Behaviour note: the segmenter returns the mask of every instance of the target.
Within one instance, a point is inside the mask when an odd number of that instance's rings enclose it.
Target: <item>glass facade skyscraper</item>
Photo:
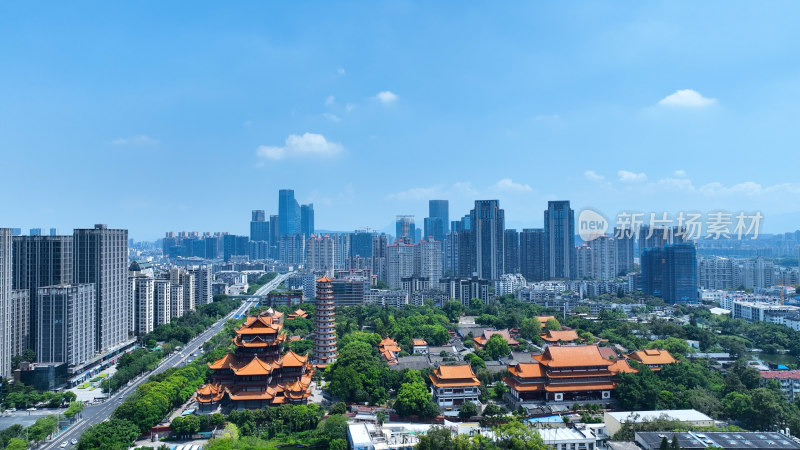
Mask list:
[[[288,189],[281,189],[279,192],[279,208],[278,213],[279,221],[278,232],[280,236],[299,233],[300,221],[300,209],[299,205],[295,199],[294,190]]]
[[[547,276],[551,279],[570,279],[575,277],[574,242],[574,211],[570,208],[570,201],[548,201],[548,208],[544,213],[544,227],[547,238],[547,248],[548,271]]]

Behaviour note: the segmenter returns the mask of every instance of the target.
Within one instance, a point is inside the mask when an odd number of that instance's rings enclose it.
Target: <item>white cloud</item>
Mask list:
[[[691,89],[685,89],[681,90],[678,90],[674,93],[660,100],[657,104],[664,106],[675,107],[700,108],[710,106],[716,103],[717,99],[704,97],[698,92]]]
[[[375,97],[376,99],[385,104],[390,104],[395,102],[398,100],[398,96],[390,91],[383,91],[378,93]]]
[[[329,95],[326,99],[325,101],[325,105],[328,106],[332,105],[335,101],[335,97],[333,95]]]
[[[687,173],[683,170],[676,170],[673,174],[677,177],[683,178],[687,176]]]
[[[330,113],[323,113],[323,116],[328,119],[334,122],[340,122],[341,120],[337,115]]]
[[[139,135],[135,136],[126,138],[117,138],[111,142],[115,145],[131,145],[148,146],[152,146],[156,145],[160,142],[156,139],[151,138],[145,135]]]
[[[493,187],[497,190],[501,191],[516,192],[532,192],[533,190],[530,186],[526,184],[522,184],[513,182],[511,178],[503,178],[496,183]]]
[[[632,172],[625,170],[619,170],[617,173],[620,181],[627,183],[640,182],[647,180],[647,175],[644,173],[638,173]]]
[[[345,107],[346,111],[350,112],[356,108],[356,105],[351,103],[347,103]]]
[[[252,126],[252,121],[248,120],[243,123],[244,128],[245,127],[249,127]]]
[[[345,75],[346,72],[344,68],[340,67],[338,68],[337,69],[337,73],[340,75]]]
[[[344,148],[341,144],[327,141],[323,135],[306,132],[302,135],[291,134],[285,141],[285,145],[281,147],[275,146],[259,146],[257,149],[257,156],[265,159],[278,160],[295,157],[330,157],[342,152]]]
[[[600,182],[604,180],[604,176],[601,175],[597,173],[592,170],[588,170],[584,172],[584,176],[591,181],[596,182]]]

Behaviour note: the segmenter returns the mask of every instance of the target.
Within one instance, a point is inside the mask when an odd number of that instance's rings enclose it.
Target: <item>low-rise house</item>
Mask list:
[[[386,360],[389,365],[393,365],[397,364],[397,357],[402,350],[398,343],[391,338],[387,337],[382,340],[379,344],[379,351]]]
[[[778,449],[795,450],[800,449],[800,443],[791,437],[778,432],[771,431],[767,432],[703,432],[683,431],[679,432],[665,431],[656,431],[652,432],[635,432],[635,442],[645,450],[655,450],[660,448],[662,442],[665,438],[670,442],[674,439],[678,440],[677,444],[679,448],[688,450],[695,449],[717,448],[742,450],[747,449]]]
[[[554,428],[540,428],[538,431],[545,444],[556,450],[594,450],[597,448],[598,438],[592,429],[584,427],[578,428],[556,427]]]
[[[565,330],[547,330],[540,335],[542,339],[550,344],[556,344],[559,342],[563,342],[568,343],[576,341],[580,339],[576,331],[572,329],[567,329]]]
[[[434,370],[433,374],[430,375],[430,379],[433,385],[433,393],[434,401],[441,407],[457,407],[468,401],[478,404],[480,382],[477,378],[469,364],[464,364],[460,365],[441,365]]]
[[[291,320],[299,318],[307,318],[309,314],[305,311],[301,309],[298,309],[293,312],[289,314],[288,313],[287,320]]]
[[[628,356],[629,359],[637,361],[642,364],[645,365],[654,371],[658,371],[663,367],[669,364],[672,364],[677,362],[668,351],[659,349],[646,349],[632,352]]]
[[[608,412],[604,413],[604,421],[607,434],[612,436],[620,430],[625,423],[639,423],[650,422],[656,419],[664,418],[670,420],[679,422],[689,427],[713,427],[715,423],[713,419],[705,414],[693,409],[685,410],[640,411]]]
[[[800,370],[781,370],[777,371],[759,371],[762,380],[762,384],[766,384],[770,380],[776,380],[780,383],[782,392],[784,393],[789,401],[793,401],[796,399],[800,398]]]
[[[486,344],[490,338],[494,335],[499,335],[511,346],[515,346],[520,345],[518,341],[510,336],[509,330],[505,329],[503,330],[488,330],[484,331],[482,335],[473,338],[475,348],[483,349]]]
[[[428,346],[427,342],[423,339],[413,339],[412,341],[413,347],[413,349],[412,353],[417,354],[427,354],[428,352]]]

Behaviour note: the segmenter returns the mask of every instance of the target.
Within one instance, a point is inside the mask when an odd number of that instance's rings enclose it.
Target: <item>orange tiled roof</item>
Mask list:
[[[225,369],[229,368],[230,364],[236,362],[236,359],[234,355],[228,352],[226,355],[212,363],[208,364],[209,368],[216,370]]]
[[[321,283],[329,283],[332,281],[329,277],[325,276],[322,277],[316,280],[316,282]]]
[[[642,350],[636,351],[628,355],[629,358],[636,360],[646,365],[663,365],[675,363],[676,361],[668,351],[657,349],[646,349]]]
[[[478,386],[481,384],[472,370],[469,364],[461,365],[440,365],[430,376],[431,381],[435,386],[440,387],[471,386]]]
[[[382,351],[387,350],[392,352],[397,353],[401,352],[402,350],[396,341],[388,337],[382,340],[379,344],[379,348]]]
[[[281,367],[301,367],[307,364],[308,356],[301,356],[292,351],[289,351],[285,354],[284,354],[279,363]]]
[[[612,372],[617,373],[634,373],[638,372],[637,370],[632,368],[625,359],[621,359],[614,362],[609,368]]]
[[[618,356],[614,349],[613,348],[608,346],[604,347],[602,346],[598,346],[598,350],[600,351],[601,356],[605,358],[610,360],[612,359],[616,359]]]
[[[603,366],[608,367],[613,363],[602,357],[598,349],[598,345],[585,345],[583,346],[548,346],[545,350],[543,354],[533,356],[536,360],[549,367],[558,368],[570,367]]]
[[[511,374],[517,377],[522,378],[541,378],[545,376],[543,366],[537,362],[532,363],[518,363],[508,369]]]
[[[426,346],[427,344],[427,342],[423,339],[413,339],[412,341],[414,346]]]
[[[273,366],[270,364],[263,361],[256,356],[251,359],[248,363],[241,367],[232,369],[237,376],[260,375],[266,375],[272,372]]]
[[[574,330],[562,330],[556,331],[552,330],[548,330],[540,336],[546,341],[551,342],[565,341],[566,342],[574,341],[579,339],[578,333]]]
[[[547,320],[551,319],[555,319],[555,316],[538,316],[535,318],[539,321],[542,328],[545,328]]]

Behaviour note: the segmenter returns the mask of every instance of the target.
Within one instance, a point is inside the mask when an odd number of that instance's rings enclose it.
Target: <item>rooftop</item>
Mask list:
[[[651,421],[665,415],[675,420],[687,422],[694,421],[713,421],[713,419],[703,413],[693,409],[685,409],[683,410],[642,411],[607,412],[606,415],[611,416],[619,422],[639,423],[646,421]]]

